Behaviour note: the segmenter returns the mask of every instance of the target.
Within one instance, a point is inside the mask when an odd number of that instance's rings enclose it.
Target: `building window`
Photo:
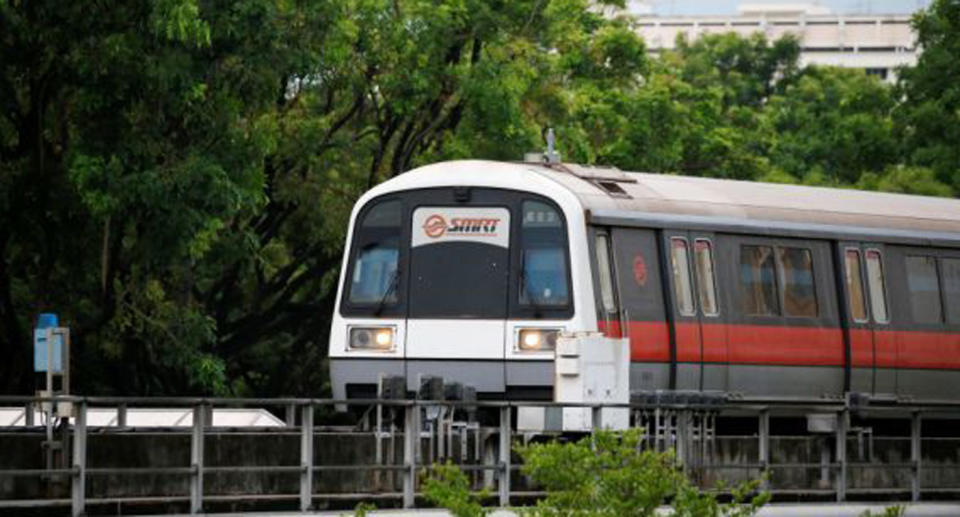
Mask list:
[[[848,300],[852,318],[855,322],[862,323],[867,321],[866,306],[865,301],[861,268],[861,257],[859,249],[847,249],[845,252],[845,278],[848,295]]]
[[[716,285],[712,249],[712,245],[710,241],[706,239],[695,239],[695,262],[698,291],[698,296],[701,309],[704,315],[709,316],[715,316],[719,314],[716,293]]]
[[[936,258],[931,256],[906,256],[907,281],[913,318],[915,323],[939,323],[943,321],[939,281]]]
[[[747,315],[766,316],[776,316],[780,314],[779,299],[776,281],[776,267],[772,246],[742,245],[740,256],[740,280],[743,293],[743,310]]]
[[[889,70],[886,68],[866,68],[865,71],[868,76],[877,76],[880,80],[885,80],[888,78]]]
[[[695,314],[694,303],[692,289],[692,281],[690,273],[688,247],[688,242],[682,238],[671,238],[671,262],[674,288],[678,312],[682,315],[691,316]]]

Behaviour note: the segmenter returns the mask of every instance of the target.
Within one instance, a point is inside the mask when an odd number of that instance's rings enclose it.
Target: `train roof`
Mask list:
[[[456,161],[429,165],[400,176],[401,183],[410,183],[414,176],[439,177],[433,174],[442,172],[445,180],[454,180],[453,176],[467,176],[508,173],[525,174],[533,172],[551,179],[577,196],[588,215],[588,221],[599,224],[657,227],[679,227],[697,230],[792,236],[803,236],[902,243],[906,244],[960,246],[960,200],[945,198],[843,189],[623,171],[614,168],[592,167],[573,164],[511,163],[480,161]]]
[[[831,238],[872,239],[922,245],[960,245],[960,201],[954,199],[845,189],[756,182],[662,174],[630,172],[569,164],[558,164],[550,167],[537,166],[540,173],[550,176],[574,191],[590,214],[590,220],[599,223],[641,226],[679,226],[692,229],[798,236],[819,236]]]

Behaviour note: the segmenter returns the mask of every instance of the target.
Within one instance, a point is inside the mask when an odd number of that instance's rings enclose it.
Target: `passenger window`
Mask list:
[[[711,242],[706,239],[695,239],[695,260],[698,294],[701,309],[704,315],[709,316],[715,316],[719,314],[719,310],[716,297],[716,286]]]
[[[915,323],[939,323],[943,321],[938,273],[936,259],[931,256],[906,256],[907,281],[913,318]]]
[[[382,202],[376,205],[365,214],[357,232],[356,252],[349,292],[349,302],[356,304],[392,304],[398,301],[397,285],[398,277],[399,241],[401,230],[401,206],[398,200]]]
[[[863,286],[863,282],[861,268],[861,258],[860,251],[856,249],[847,249],[845,252],[845,275],[852,320],[862,323],[867,321],[866,307]]]
[[[818,316],[818,312],[811,251],[805,248],[777,247],[778,257],[781,268],[780,280],[783,287],[783,308],[786,316],[814,318]]]
[[[775,316],[780,314],[779,300],[776,282],[776,269],[773,248],[768,246],[742,245],[740,256],[740,280],[743,293],[743,310],[746,315]]]
[[[521,238],[522,243],[519,300],[521,304],[539,307],[546,306],[566,306],[569,301],[569,292],[567,280],[567,271],[566,236],[562,219],[556,209],[544,203],[535,201],[525,201],[522,205],[523,216]]]
[[[877,250],[871,249],[866,251],[866,258],[867,280],[869,289],[870,305],[875,323],[888,323],[889,319],[887,311],[887,306],[885,298],[885,284],[881,253]]]
[[[945,296],[947,321],[951,323],[960,323],[960,259],[956,258],[943,258],[942,263],[943,286]]]
[[[616,308],[613,291],[612,276],[609,257],[608,238],[606,234],[599,234],[596,239],[596,249],[597,263],[602,303],[605,312],[610,313],[615,312]]]
[[[671,262],[674,288],[677,306],[679,313],[686,316],[693,316],[695,312],[689,263],[688,250],[688,244],[685,238],[671,238]]]

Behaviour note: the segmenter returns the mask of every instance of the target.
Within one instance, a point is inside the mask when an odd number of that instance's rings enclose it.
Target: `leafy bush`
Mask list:
[[[906,508],[901,505],[893,505],[895,506],[886,507],[882,513],[874,513],[869,510],[867,510],[860,514],[860,517],[903,517],[906,513]]]
[[[720,503],[714,494],[701,492],[677,467],[673,453],[659,453],[642,447],[643,430],[635,429],[620,433],[608,431],[598,432],[575,443],[561,443],[553,442],[524,446],[517,449],[524,461],[523,471],[549,493],[530,513],[539,516],[581,515],[586,516],[654,516],[657,508],[669,501],[675,515],[712,517],[716,516],[745,517],[755,514],[769,499],[768,492],[755,495],[759,481],[744,484],[730,491],[732,503]]]
[[[425,472],[423,492],[427,500],[436,505],[448,509],[455,517],[479,517],[488,513],[480,501],[488,495],[483,491],[478,494],[471,493],[469,478],[456,465],[449,463],[435,465]]]
[[[673,454],[656,452],[642,447],[643,430],[635,429],[622,432],[602,431],[574,443],[549,442],[517,447],[524,464],[521,470],[548,493],[535,507],[524,509],[522,514],[534,517],[576,516],[654,516],[658,507],[668,504],[672,507],[672,515],[690,517],[748,517],[754,515],[770,498],[769,493],[757,493],[760,480],[745,483],[728,491],[732,502],[722,504],[714,493],[705,493],[689,481],[676,464]],[[481,505],[482,495],[471,494],[469,478],[454,465],[450,463],[432,467],[425,480],[424,492],[427,499],[437,505],[449,509],[456,517],[477,517],[488,513]]]
[[[354,509],[354,517],[367,517],[368,513],[376,510],[378,508],[374,504],[364,501],[357,504]]]

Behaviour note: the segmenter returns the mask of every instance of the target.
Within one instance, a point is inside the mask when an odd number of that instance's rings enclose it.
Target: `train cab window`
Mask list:
[[[521,267],[519,297],[520,304],[539,307],[550,306],[566,306],[569,302],[568,275],[566,244],[566,236],[562,219],[556,209],[545,203],[534,201],[525,201],[522,205],[523,216],[521,225],[522,231]]]
[[[602,305],[605,312],[610,313],[616,311],[616,306],[614,297],[611,267],[609,253],[609,247],[608,236],[604,234],[598,234],[596,238],[596,248],[597,264]]]
[[[776,267],[773,249],[771,246],[742,245],[740,255],[740,281],[743,293],[742,305],[745,313],[749,315],[760,316],[776,316],[780,314],[779,298],[776,281]]]
[[[946,316],[949,323],[960,323],[960,259],[956,258],[943,258],[941,263],[945,301]]]
[[[706,239],[696,239],[694,245],[695,263],[698,292],[698,297],[702,311],[705,316],[715,316],[719,314],[716,292],[716,283],[714,269],[712,243]]]
[[[910,302],[914,323],[938,323],[943,322],[939,279],[936,258],[931,256],[907,256],[905,260],[907,275],[907,282],[910,295]]]
[[[856,322],[862,323],[867,321],[867,317],[862,274],[861,269],[861,257],[859,249],[847,249],[844,255],[846,287],[847,287],[848,297],[852,319]]]
[[[401,230],[401,203],[396,200],[379,202],[365,214],[356,233],[355,257],[349,287],[349,302],[356,304],[395,304],[399,298],[397,291],[398,273],[399,245]]]
[[[783,291],[783,308],[786,316],[814,318],[818,316],[818,309],[814,279],[812,253],[808,248],[778,247],[777,251],[780,268],[780,281]]]
[[[674,289],[678,312],[683,315],[690,316],[694,315],[695,311],[689,262],[688,243],[686,239],[680,238],[671,238],[671,261]]]
[[[873,314],[874,321],[877,323],[888,323],[889,319],[885,294],[885,286],[884,273],[881,254],[879,250],[873,249],[869,249],[865,252],[867,276],[867,282],[869,289],[870,307]]]

